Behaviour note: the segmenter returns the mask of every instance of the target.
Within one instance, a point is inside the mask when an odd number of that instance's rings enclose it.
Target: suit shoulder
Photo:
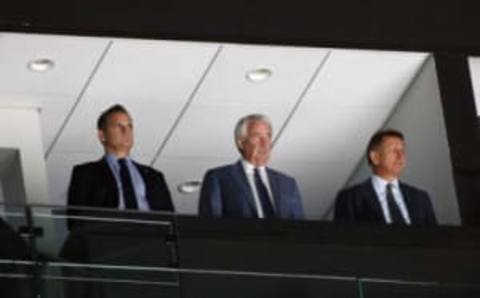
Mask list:
[[[164,176],[162,171],[159,170],[147,165],[142,164],[135,162],[136,167],[143,173],[157,175]]]
[[[335,200],[337,204],[343,202],[343,203],[356,201],[363,197],[365,193],[369,194],[368,189],[369,185],[368,187],[369,180],[365,181],[365,182],[345,187],[339,190],[338,192]]]
[[[295,181],[295,178],[285,173],[281,172],[278,170],[270,168],[268,168],[268,171],[272,174],[280,178],[281,179],[289,180],[291,181]]]
[[[207,170],[205,176],[209,175],[223,175],[233,170],[234,165],[229,164],[231,165],[224,165],[213,168]]]
[[[364,181],[366,182],[356,184],[342,188],[339,192],[340,195],[340,193],[345,194],[351,194],[358,193],[364,190],[368,185],[367,186],[368,181]]]
[[[86,171],[92,169],[94,169],[100,166],[101,162],[102,161],[88,161],[90,162],[80,163],[82,164],[77,164],[73,166],[73,170],[80,171]]]
[[[401,189],[405,190],[411,193],[414,193],[419,195],[423,195],[428,197],[428,193],[427,191],[414,186],[410,185],[406,183],[401,182],[400,185]]]

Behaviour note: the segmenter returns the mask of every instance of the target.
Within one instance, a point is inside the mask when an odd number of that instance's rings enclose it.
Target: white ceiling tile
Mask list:
[[[59,152],[81,152],[85,153],[98,151],[98,142],[96,138],[96,119],[103,110],[116,103],[124,105],[131,113],[134,121],[136,142],[134,154],[152,160],[156,151],[169,131],[210,62],[218,47],[212,44],[203,44],[142,41],[133,40],[129,41],[121,40],[115,42],[88,90],[69,121],[55,148]]]
[[[324,106],[328,104],[336,107],[355,106],[363,107],[382,106],[391,107],[402,95],[428,56],[428,54],[420,53],[409,53],[377,51],[343,50],[333,50],[319,75],[309,91],[305,100],[309,102],[310,107]]]
[[[372,51],[334,50],[309,91],[306,95],[280,137],[275,147],[276,158],[297,161],[309,161],[338,162],[345,161],[356,162],[362,155],[366,144],[371,134],[383,126],[392,111],[418,72],[427,56],[421,53],[399,53]]]
[[[244,104],[259,105],[264,104],[277,105],[292,104],[296,102],[301,93],[328,51],[323,49],[317,49],[293,47],[261,46],[231,45],[225,45],[215,64],[195,99],[195,104]],[[272,76],[266,81],[252,83],[245,78],[248,71],[260,68],[266,68],[272,70]]]
[[[41,117],[43,132],[44,148],[47,149],[51,144],[54,138],[73,106],[78,95],[82,89],[109,40],[97,38],[89,38],[46,35],[18,34],[1,34],[0,39],[0,96],[0,106],[20,106],[24,104],[38,106],[42,109]],[[27,65],[29,61],[39,58],[48,58],[53,60],[55,64],[54,68],[44,73],[36,73],[28,70]]]
[[[107,101],[126,101],[147,106],[158,103],[184,101],[192,90],[194,85],[200,78],[218,47],[216,44],[179,42],[130,40],[115,40],[112,47],[88,91],[87,96],[94,96],[98,98],[107,98]]]
[[[362,155],[367,142],[371,134],[382,126],[389,115],[389,111],[384,108],[334,108],[327,106],[320,109],[310,109],[306,106],[299,109],[275,144],[273,157],[279,160],[323,162],[340,162],[345,161],[356,162]]]
[[[238,155],[234,145],[233,134],[234,127],[238,119],[248,114],[255,113],[263,113],[271,118],[274,126],[274,133],[281,127],[328,51],[321,49],[313,49],[289,47],[226,45],[222,50],[211,70],[160,156],[171,157],[190,157],[209,158],[224,157],[233,158]],[[245,76],[247,71],[260,67],[266,67],[273,70],[273,76],[265,82],[253,83],[246,81]]]
[[[170,190],[176,211],[181,214],[197,214],[198,206],[199,191],[188,194],[183,194],[178,191],[178,186],[182,183],[189,181],[201,181],[206,171],[211,168],[226,164],[235,162],[237,160],[223,159],[181,159],[161,158],[155,163],[154,167],[164,173],[167,182]]]
[[[289,111],[287,108],[280,106],[261,105],[256,106],[248,105],[225,106],[219,105],[192,105],[180,122],[177,128],[161,154],[162,157],[205,158],[236,158],[238,155],[234,140],[234,128],[238,120],[245,115],[253,113],[262,113],[266,115],[271,119],[275,134],[277,130],[283,123],[288,115]]]

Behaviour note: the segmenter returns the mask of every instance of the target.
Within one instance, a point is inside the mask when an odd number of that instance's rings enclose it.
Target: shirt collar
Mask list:
[[[243,168],[246,173],[253,176],[255,167],[253,164],[246,160],[242,158],[241,161]],[[261,167],[257,167],[260,171],[261,172],[265,171],[265,166],[259,166]]]
[[[106,159],[108,163],[117,166],[119,166],[118,162],[119,158],[113,154],[109,153],[106,153],[104,158]],[[128,156],[124,158],[127,162],[128,163],[130,162],[130,158]]]
[[[393,189],[398,189],[399,187],[399,183],[398,179],[396,179],[392,181],[388,181],[376,175],[372,175],[371,179],[372,181],[373,186],[376,192],[380,194],[385,192],[386,188],[386,185],[390,183],[393,187]]]

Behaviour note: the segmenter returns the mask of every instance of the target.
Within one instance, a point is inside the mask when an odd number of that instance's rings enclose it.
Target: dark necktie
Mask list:
[[[268,191],[265,185],[261,179],[258,168],[254,168],[254,178],[258,196],[263,210],[264,216],[266,218],[270,218],[275,217],[274,211],[269,196]]]
[[[392,224],[402,225],[406,223],[405,222],[404,219],[396,202],[395,202],[393,193],[392,188],[392,184],[388,183],[386,187],[386,196],[388,207],[390,213]]]
[[[137,209],[137,204],[136,197],[134,192],[133,185],[131,179],[129,170],[127,166],[126,161],[125,159],[120,159],[118,160],[120,167],[120,173],[122,188],[125,207],[127,209]]]

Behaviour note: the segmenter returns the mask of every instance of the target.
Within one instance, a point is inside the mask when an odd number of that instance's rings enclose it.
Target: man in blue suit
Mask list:
[[[431,226],[437,224],[429,195],[424,191],[404,183],[399,182],[398,178],[405,167],[406,161],[404,136],[401,132],[394,130],[382,130],[373,135],[367,147],[367,159],[373,171],[372,177],[362,183],[343,190],[338,193],[335,203],[335,222],[346,223],[376,223],[402,225]]]
[[[271,151],[272,125],[266,116],[258,114],[251,114],[239,120],[235,128],[235,137],[236,145],[242,157],[238,162],[209,170],[204,176],[199,203],[199,216],[239,218],[270,218],[303,219],[303,211],[300,194],[295,180],[291,177],[266,167]]]

